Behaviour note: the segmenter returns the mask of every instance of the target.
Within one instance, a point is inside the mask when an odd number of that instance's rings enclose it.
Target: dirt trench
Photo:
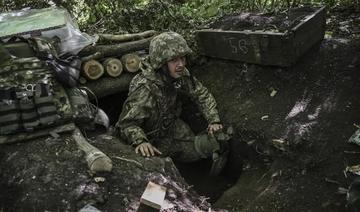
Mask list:
[[[360,160],[359,153],[360,147],[346,142],[357,128],[354,124],[360,124],[360,101],[359,97],[360,89],[360,44],[358,35],[341,34],[337,24],[333,24],[331,29],[335,36],[326,38],[318,45],[314,47],[293,66],[289,68],[267,67],[213,59],[209,59],[205,66],[198,67],[193,73],[210,89],[219,103],[218,106],[225,124],[236,126],[238,140],[246,145],[246,151],[241,153],[244,157],[243,171],[237,182],[223,193],[215,202],[215,206],[233,211],[346,211],[346,195],[338,192],[339,188],[347,188],[356,176],[348,173],[346,178],[344,171],[347,166],[359,164]]]
[[[157,159],[147,161],[153,168],[148,172],[162,174],[157,165],[162,164],[169,174],[173,184],[168,184],[182,200],[169,196],[169,201],[175,205],[184,202],[188,203],[171,211],[185,211],[192,205],[196,205],[205,210],[209,208],[221,208],[234,211],[346,211],[346,195],[338,192],[340,188],[347,188],[356,176],[350,173],[344,174],[344,170],[347,166],[360,164],[360,147],[346,142],[356,129],[355,124],[360,124],[360,40],[359,34],[352,33],[360,21],[358,14],[354,17],[341,12],[340,16],[328,18],[328,32],[332,35],[313,48],[291,68],[268,67],[207,58],[205,63],[192,67],[192,73],[206,85],[216,98],[222,120],[226,126],[232,125],[236,131],[235,141],[236,153],[242,158],[241,175],[233,173],[231,169],[219,177],[211,178],[206,175],[211,161],[202,161],[192,164],[176,164],[187,182],[177,176],[177,170],[167,163]],[[65,137],[60,140],[52,139],[34,142],[3,146],[0,151],[0,165],[1,211],[42,211],[46,210],[75,211],[87,204],[92,204],[104,211],[124,210],[135,207],[146,183],[143,179],[152,179],[159,175],[150,175],[139,168],[136,163],[129,163],[116,158],[114,174],[110,176],[94,176],[106,178],[105,182],[95,182],[94,177],[88,174],[83,154]],[[94,143],[113,158],[120,155],[131,156],[132,160],[141,162],[146,160],[134,155],[133,150],[125,145],[107,137],[93,137],[89,136]],[[126,93],[121,93],[101,100],[100,105],[110,116],[113,125],[120,111],[121,104],[126,97]],[[189,104],[185,104],[182,118],[189,123],[195,132],[203,130],[206,125],[200,114]],[[118,104],[113,104],[116,97]],[[130,178],[122,176],[135,176]]]

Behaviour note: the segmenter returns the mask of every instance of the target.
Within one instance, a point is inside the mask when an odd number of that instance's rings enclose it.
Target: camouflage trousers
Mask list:
[[[195,135],[188,125],[183,121],[181,119],[177,119],[173,127],[172,131],[172,135],[155,141],[154,144],[163,154],[165,156],[170,156],[173,160],[183,162],[193,162],[205,158],[210,158],[215,151],[219,149],[219,145],[215,138],[209,135],[205,132],[197,135]]]

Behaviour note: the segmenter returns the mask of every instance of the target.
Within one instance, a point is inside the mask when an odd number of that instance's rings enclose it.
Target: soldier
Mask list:
[[[184,162],[190,162],[209,157],[218,158],[225,152],[223,147],[226,142],[217,142],[220,140],[229,140],[228,135],[223,133],[217,133],[223,130],[223,126],[220,122],[215,100],[212,94],[193,76],[189,72],[186,68],[186,57],[191,51],[183,37],[175,32],[165,32],[153,38],[150,44],[148,60],[144,62],[142,72],[135,76],[130,84],[128,97],[124,105],[118,121],[116,125],[120,132],[121,137],[125,139],[128,143],[135,147],[135,152],[149,157],[158,154],[169,156],[176,160]],[[180,111],[179,109],[180,105],[178,97],[181,93],[190,97],[196,104],[208,122],[207,133],[195,135],[187,124],[179,118]]]

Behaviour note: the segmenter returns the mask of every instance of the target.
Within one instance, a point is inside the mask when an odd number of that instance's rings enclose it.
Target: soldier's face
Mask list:
[[[185,68],[186,63],[186,59],[183,55],[183,57],[178,57],[171,60],[167,62],[167,64],[170,76],[176,79],[182,76]]]

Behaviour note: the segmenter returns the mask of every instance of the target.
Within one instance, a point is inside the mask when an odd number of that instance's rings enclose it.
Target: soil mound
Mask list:
[[[290,29],[299,24],[302,19],[316,11],[316,8],[304,7],[299,8],[294,8],[280,12],[274,13],[252,13],[246,12],[234,15],[225,16],[215,21],[209,27],[215,29],[228,30],[238,30],[236,31],[245,30],[258,30],[278,32],[284,32]]]
[[[360,147],[347,142],[351,135],[356,131],[360,121],[360,100],[357,96],[360,92],[360,41],[356,23],[359,17],[353,13],[347,14],[342,11],[335,16],[331,16],[327,21],[329,23],[325,38],[322,43],[312,49],[293,66],[289,68],[267,67],[236,62],[210,59],[206,65],[198,68],[195,73],[205,85],[209,87],[219,103],[219,107],[224,121],[228,124],[232,124],[238,131],[237,137],[249,147],[247,153],[243,153],[244,159],[243,172],[235,186],[227,190],[214,205],[234,211],[344,211],[346,207],[346,190],[357,175],[348,172],[344,176],[344,171],[349,166],[360,164],[359,152]]]

